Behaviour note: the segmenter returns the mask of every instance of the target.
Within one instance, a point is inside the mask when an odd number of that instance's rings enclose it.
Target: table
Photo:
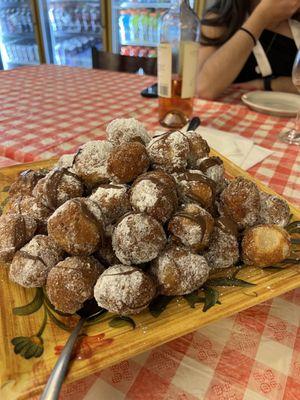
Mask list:
[[[136,400],[203,400],[266,400],[291,400],[300,399],[300,288],[204,328],[74,383],[65,385],[62,392],[62,400],[92,400],[96,399],[113,400],[125,399]],[[156,101],[142,98],[139,94],[141,90],[152,83],[155,78],[104,71],[87,70],[49,65],[27,67],[0,73],[0,166],[47,158],[68,152],[74,152],[79,145],[89,140],[105,138],[105,126],[112,118],[133,116],[144,122],[148,129],[158,130]],[[285,145],[277,140],[278,133],[290,126],[291,121],[252,112],[239,101],[242,91],[230,89],[217,101],[196,100],[194,113],[201,116],[202,123],[222,130],[234,132],[274,151],[274,154],[250,169],[250,173],[296,204],[300,205],[300,156],[298,147]]]

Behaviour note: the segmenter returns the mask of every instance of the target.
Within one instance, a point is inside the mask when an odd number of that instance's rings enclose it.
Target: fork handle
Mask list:
[[[74,329],[63,349],[61,354],[54,367],[49,378],[40,400],[59,400],[59,395],[68,367],[71,357],[73,348],[77,340],[79,334],[83,326],[85,319],[81,318]]]

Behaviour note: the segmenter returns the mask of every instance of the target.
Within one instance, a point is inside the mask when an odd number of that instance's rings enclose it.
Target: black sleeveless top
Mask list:
[[[259,40],[267,55],[269,61],[272,68],[273,74],[275,77],[282,76],[291,76],[294,61],[298,50],[296,45],[293,39],[280,34],[276,34],[268,30],[264,30]],[[237,83],[250,81],[256,79],[261,79],[261,75],[255,71],[257,64],[257,62],[252,52],[235,81]]]

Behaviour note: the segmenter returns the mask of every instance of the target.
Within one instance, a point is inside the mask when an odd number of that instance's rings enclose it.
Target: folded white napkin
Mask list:
[[[249,169],[266,158],[273,153],[273,152],[263,147],[257,145],[251,140],[242,137],[235,134],[204,126],[201,126],[196,129],[208,143],[210,147],[216,150],[221,154],[240,167],[245,170]],[[155,131],[155,134],[163,133],[164,131]],[[186,126],[181,130],[185,131],[188,127]]]
[[[228,132],[223,131],[208,127],[201,126],[196,129],[201,135],[207,141],[209,145],[230,160],[242,168],[246,170],[258,163],[273,153],[272,151],[257,145],[253,141]]]

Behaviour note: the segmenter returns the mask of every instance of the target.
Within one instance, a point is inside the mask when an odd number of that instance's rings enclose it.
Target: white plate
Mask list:
[[[246,93],[242,97],[242,101],[253,110],[260,112],[277,116],[286,117],[295,117],[298,111],[300,111],[300,96],[296,94],[285,93],[281,92],[255,91]]]

